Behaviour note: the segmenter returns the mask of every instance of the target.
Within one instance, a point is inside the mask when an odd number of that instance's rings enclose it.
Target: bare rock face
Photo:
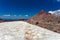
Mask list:
[[[0,18],[0,23],[5,21],[1,19]]]
[[[42,10],[42,11],[35,16],[28,20],[27,22],[32,24],[37,25],[41,27],[46,28],[55,32],[56,32],[60,33],[60,16],[55,16],[50,13],[48,13]]]
[[[1,20],[0,19],[0,23],[5,21]]]

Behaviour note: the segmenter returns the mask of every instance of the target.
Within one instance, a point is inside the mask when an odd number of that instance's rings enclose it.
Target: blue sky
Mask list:
[[[38,13],[39,11],[41,11],[42,9],[46,11],[53,11],[53,10],[57,10],[60,9],[60,0],[0,0],[0,16],[1,18],[16,18],[17,17],[17,18],[23,17],[24,18],[24,17],[26,18],[26,17],[29,18]],[[15,17],[15,16],[17,16]]]

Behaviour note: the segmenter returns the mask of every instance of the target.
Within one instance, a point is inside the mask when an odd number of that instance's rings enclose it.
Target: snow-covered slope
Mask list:
[[[50,11],[48,12],[54,15],[59,16],[60,16],[60,10],[56,10],[54,11]]]
[[[58,33],[56,33],[52,31],[45,29],[35,25],[30,24],[26,22],[20,21],[17,21],[13,22],[8,22],[0,23],[0,40],[60,40],[60,34]]]

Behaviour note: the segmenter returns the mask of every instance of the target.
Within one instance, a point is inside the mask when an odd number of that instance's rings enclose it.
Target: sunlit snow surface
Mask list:
[[[35,25],[32,25],[28,23],[21,21],[17,21],[13,22],[6,22],[0,23],[0,40],[60,40],[60,34],[58,33],[56,33],[52,31],[50,31],[46,29],[39,27]]]
[[[60,10],[56,10],[55,11],[51,11],[47,12],[50,13],[56,16],[60,16]]]

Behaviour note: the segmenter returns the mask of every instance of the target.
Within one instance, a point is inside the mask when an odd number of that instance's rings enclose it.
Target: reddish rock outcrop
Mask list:
[[[5,21],[1,19],[0,18],[0,23]]]
[[[27,21],[29,23],[40,26],[41,27],[46,28],[55,32],[56,32],[60,33],[60,17],[59,16],[55,16],[50,13],[44,12],[46,11],[42,11]]]

